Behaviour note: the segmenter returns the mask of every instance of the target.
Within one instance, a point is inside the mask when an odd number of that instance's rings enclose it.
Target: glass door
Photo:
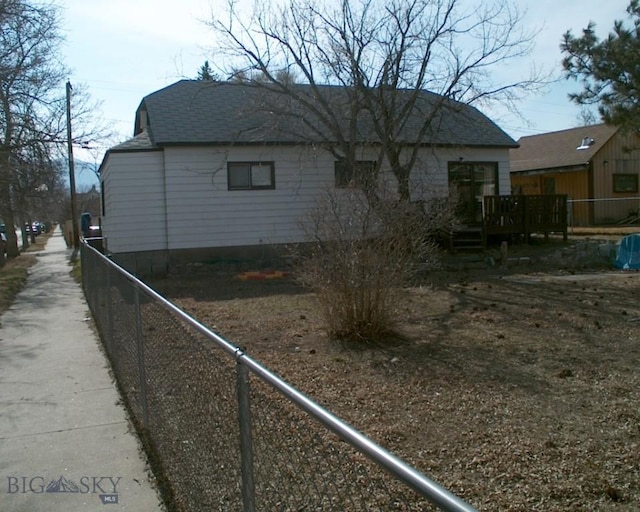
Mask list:
[[[477,224],[482,223],[482,204],[484,195],[495,195],[499,194],[497,175],[498,167],[497,163],[451,162],[449,166],[449,184],[455,194],[457,194],[459,203],[458,214],[460,221],[467,224]]]

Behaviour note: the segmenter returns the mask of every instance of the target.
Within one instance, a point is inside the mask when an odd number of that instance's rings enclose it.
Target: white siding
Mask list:
[[[307,147],[238,147],[228,148],[204,147],[166,147],[164,151],[120,153],[110,154],[103,168],[106,214],[103,220],[103,230],[108,239],[108,250],[116,252],[239,246],[299,242],[305,240],[301,222],[326,191],[334,189],[334,157],[327,152]],[[499,194],[510,194],[508,149],[430,149],[425,147],[411,177],[412,199],[446,195],[448,188],[448,162],[454,161],[499,162]],[[227,190],[227,162],[244,162],[248,161],[273,161],[275,166],[275,190]],[[362,160],[376,158],[368,151],[363,149]],[[393,183],[394,179],[387,174],[385,182]]]
[[[325,189],[333,185],[333,160],[327,153],[316,153],[310,148],[277,147],[272,148],[237,147],[227,148],[165,148],[169,242],[169,249],[220,247],[298,242],[304,240],[300,224],[305,214]],[[275,190],[227,190],[227,162],[243,162],[247,161],[273,161],[275,165]]]
[[[447,195],[449,190],[448,168],[450,162],[498,162],[498,194],[503,195],[510,195],[511,191],[509,167],[509,149],[457,148],[431,148],[425,147],[420,150],[411,174],[409,187],[412,200],[428,199],[434,197],[443,197]],[[383,164],[383,171],[386,167],[387,172],[382,174],[384,182],[395,188],[396,179],[390,173],[388,164]],[[376,154],[364,152],[363,159],[376,159]],[[404,157],[406,162],[410,156],[408,152]]]
[[[511,191],[509,167],[509,149],[451,148],[439,148],[435,150],[428,148],[423,149],[420,155],[420,159],[416,164],[412,173],[411,190],[412,198],[426,198],[434,196],[445,196],[449,191],[448,174],[448,162],[498,162],[498,195],[510,195]]]
[[[152,152],[109,153],[102,171],[102,184],[104,192],[104,210],[102,220],[102,227],[109,251],[116,253],[166,249],[167,243],[162,150]]]

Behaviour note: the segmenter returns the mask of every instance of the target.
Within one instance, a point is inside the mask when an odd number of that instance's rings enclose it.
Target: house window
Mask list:
[[[613,174],[613,191],[616,193],[638,193],[638,174]]]
[[[374,176],[376,168],[376,161],[355,161],[353,165],[349,165],[343,160],[339,160],[335,162],[335,185],[337,188],[360,187],[366,179]]]
[[[227,166],[228,176],[228,190],[248,190],[275,189],[275,173],[274,162],[228,162]]]

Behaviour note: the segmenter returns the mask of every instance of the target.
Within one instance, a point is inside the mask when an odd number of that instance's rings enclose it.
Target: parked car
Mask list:
[[[25,223],[24,226],[25,232],[29,235],[38,236],[40,233],[39,227],[39,223],[33,222],[35,223],[28,224],[30,223]]]
[[[0,255],[4,256],[6,255],[7,247],[7,243],[6,228],[5,224],[0,224]]]
[[[0,257],[4,258],[6,257],[7,249],[7,240],[6,233],[2,232],[0,232]]]

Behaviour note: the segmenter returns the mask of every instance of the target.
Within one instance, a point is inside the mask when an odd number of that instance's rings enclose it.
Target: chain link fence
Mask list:
[[[618,197],[583,199],[568,199],[569,227],[580,227],[598,225],[636,226],[640,224],[640,197],[635,196],[631,197]]]
[[[84,291],[123,397],[154,467],[163,496],[170,511],[370,511],[422,511],[437,510],[470,512],[473,508],[364,436],[290,386],[230,343],[201,324],[90,246],[83,243],[81,260]]]

